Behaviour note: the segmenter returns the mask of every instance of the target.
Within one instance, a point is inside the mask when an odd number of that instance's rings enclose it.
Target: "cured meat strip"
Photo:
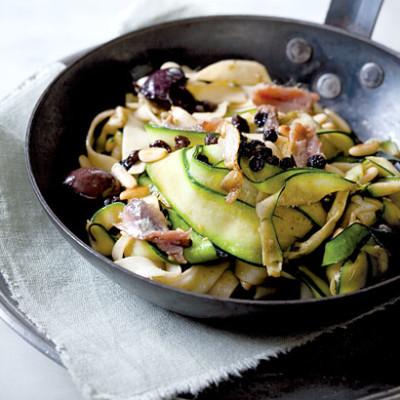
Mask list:
[[[289,147],[292,154],[298,167],[303,167],[307,165],[307,161],[310,156],[318,154],[323,154],[322,149],[322,145],[317,136],[315,127],[304,125],[297,121],[294,121],[291,126],[289,136]]]
[[[267,120],[264,126],[264,129],[273,129],[278,130],[279,126],[279,123],[277,113],[278,115],[277,107],[269,104],[264,105],[263,103],[260,107],[259,105],[258,111],[265,112],[268,116]]]
[[[157,245],[160,249],[176,259],[180,263],[186,263],[183,253],[183,247],[187,247],[191,245],[191,241],[190,237],[191,231],[173,230],[169,230],[164,216],[161,211],[152,205],[147,203],[143,200],[138,198],[132,198],[125,207],[121,215],[122,222],[116,225],[116,227],[130,236],[136,239],[145,240],[149,241]]]
[[[276,106],[280,112],[287,112],[296,110],[301,111],[309,111],[317,100],[319,100],[319,95],[304,89],[293,87],[285,87],[274,85],[269,85],[265,86],[259,87],[252,93],[252,100],[257,106],[264,105],[269,105]]]

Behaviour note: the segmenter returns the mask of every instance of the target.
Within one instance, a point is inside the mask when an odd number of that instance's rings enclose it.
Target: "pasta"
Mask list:
[[[94,117],[86,138],[86,153],[79,157],[80,168],[70,173],[64,182],[79,194],[94,201],[104,202],[86,224],[90,244],[99,252],[113,259],[119,266],[137,274],[177,288],[215,296],[260,299],[322,297],[352,292],[384,279],[389,275],[390,245],[382,239],[395,232],[400,224],[400,174],[396,167],[400,151],[394,142],[373,139],[361,144],[347,122],[332,110],[320,107],[318,95],[299,87],[285,87],[273,83],[266,68],[257,62],[246,60],[222,60],[197,71],[171,62],[165,63],[158,71],[134,83],[135,91],[127,94],[125,103]],[[83,178],[99,170],[103,171],[90,180],[92,187],[82,187]]]

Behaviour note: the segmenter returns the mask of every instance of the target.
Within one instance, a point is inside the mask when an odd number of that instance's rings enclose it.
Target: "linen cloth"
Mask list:
[[[42,333],[53,341],[63,362],[83,396],[88,399],[121,400],[170,398],[182,392],[196,393],[207,386],[256,366],[260,360],[276,356],[317,337],[322,332],[315,332],[305,335],[269,336],[262,332],[238,332],[221,329],[166,311],[143,300],[114,283],[93,267],[68,244],[55,228],[37,201],[26,172],[24,160],[24,140],[29,117],[36,102],[46,86],[65,66],[61,63],[56,63],[43,69],[0,103],[0,270],[20,308]],[[182,3],[181,16],[193,15]],[[142,18],[139,25],[144,26],[150,21]],[[170,19],[164,14],[162,19]],[[175,17],[178,13],[169,13]]]

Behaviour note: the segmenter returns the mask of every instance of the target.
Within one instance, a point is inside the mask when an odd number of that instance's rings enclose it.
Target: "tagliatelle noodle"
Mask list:
[[[112,167],[118,160],[110,156],[96,152],[93,148],[94,140],[95,142],[94,133],[97,126],[106,119],[110,118],[114,114],[115,110],[113,109],[111,110],[107,110],[98,114],[93,120],[90,126],[86,139],[86,147],[87,155],[90,161],[91,165],[97,168],[110,172]]]

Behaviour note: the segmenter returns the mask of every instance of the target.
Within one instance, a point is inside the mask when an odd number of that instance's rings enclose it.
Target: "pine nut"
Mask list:
[[[360,144],[354,146],[349,149],[349,154],[357,157],[370,155],[374,154],[378,151],[380,146],[380,142],[376,140],[371,140],[371,141]]]
[[[329,130],[334,129],[336,128],[334,124],[331,122],[327,122],[325,123],[324,123],[320,126],[324,129]]]
[[[345,173],[338,168],[329,164],[326,164],[325,169],[325,170],[329,172],[334,173],[343,177],[345,176]]]
[[[137,186],[137,182],[135,178],[130,174],[128,172],[120,163],[115,163],[111,168],[111,172],[114,177],[121,183],[121,185],[128,189],[133,188]]]
[[[286,125],[280,125],[278,129],[279,134],[283,136],[288,137],[290,132],[290,127]]]
[[[323,113],[320,113],[313,116],[314,121],[321,125],[328,121],[328,119],[327,115]]]
[[[146,164],[143,162],[139,162],[137,163],[136,163],[132,166],[129,168],[128,172],[133,175],[137,175],[143,173],[145,170]]]
[[[133,198],[141,198],[145,197],[149,195],[149,188],[146,186],[137,186],[137,187],[129,189],[126,190],[121,192],[119,196],[120,200],[127,200]]]
[[[160,147],[154,147],[150,148],[147,148],[140,150],[138,155],[140,160],[144,162],[154,162],[160,160],[168,155],[168,150],[164,148]]]
[[[361,180],[362,185],[364,183],[366,183],[372,181],[374,178],[378,176],[379,172],[378,168],[374,167],[371,167],[367,169],[364,175]]]

